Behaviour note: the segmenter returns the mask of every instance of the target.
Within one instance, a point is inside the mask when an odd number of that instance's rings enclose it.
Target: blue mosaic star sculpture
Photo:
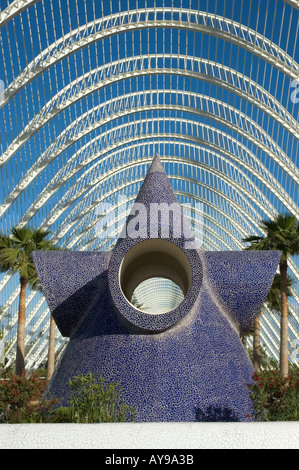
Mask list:
[[[137,409],[135,420],[140,422],[155,421],[247,421],[253,419],[252,405],[247,385],[253,372],[252,364],[240,340],[241,335],[248,332],[266,297],[279,263],[280,253],[275,251],[205,252],[198,249],[181,209],[177,210],[178,202],[159,158],[155,156],[120,237],[112,252],[81,252],[55,251],[34,253],[34,263],[46,299],[61,334],[70,338],[64,353],[51,379],[47,394],[60,398],[65,405],[70,395],[69,378],[91,372],[95,378],[102,376],[112,382],[118,382],[122,385],[124,401]],[[142,281],[156,275],[170,279],[180,286],[184,295],[183,301],[170,311],[158,314],[144,312],[131,303],[133,290]],[[165,226],[165,216],[153,218],[153,210],[172,207],[169,226]],[[165,238],[165,227],[169,230]]]

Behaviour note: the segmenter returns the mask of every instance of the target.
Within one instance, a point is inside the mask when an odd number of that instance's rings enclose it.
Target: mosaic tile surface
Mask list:
[[[74,376],[92,372],[94,376],[104,376],[107,380],[121,382],[125,402],[137,409],[136,422],[249,421],[253,419],[251,403],[247,388],[252,372],[252,365],[240,341],[240,334],[248,331],[260,309],[270,287],[280,259],[280,252],[203,252],[185,243],[193,239],[183,223],[180,236],[171,230],[166,240],[180,248],[189,260],[192,272],[192,282],[184,300],[176,309],[161,315],[147,314],[133,307],[124,296],[119,283],[119,271],[123,258],[130,249],[151,236],[149,229],[149,211],[138,219],[139,236],[135,238],[128,236],[119,239],[112,253],[60,252],[35,252],[34,262],[48,304],[62,334],[71,338],[50,383],[49,393],[62,399],[62,403],[66,403],[70,393],[68,380]],[[177,201],[159,158],[155,158],[135,202],[149,206],[152,202],[172,204]],[[156,238],[161,238],[161,219],[158,223]],[[133,208],[124,231],[136,213]],[[184,218],[181,211],[174,216]]]

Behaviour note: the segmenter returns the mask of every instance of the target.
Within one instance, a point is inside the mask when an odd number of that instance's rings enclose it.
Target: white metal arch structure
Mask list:
[[[59,246],[74,250],[107,250],[112,248],[155,153],[160,154],[171,182],[201,246],[204,250],[239,250],[243,248],[242,238],[250,234],[259,234],[258,221],[287,211],[299,217],[298,165],[299,107],[299,1],[294,0],[0,0],[0,230],[6,234],[16,225],[48,228]],[[28,292],[27,301],[26,346],[28,367],[37,367],[45,363],[47,356],[49,325],[49,311],[41,293]],[[17,276],[9,272],[0,276],[0,333],[7,345],[7,367],[14,362],[19,287]],[[262,322],[263,341],[270,355],[277,359],[279,346],[279,319],[265,310]],[[295,282],[290,307],[290,341],[299,336],[299,260],[295,256],[289,263]],[[57,331],[56,350],[58,356],[66,343]]]

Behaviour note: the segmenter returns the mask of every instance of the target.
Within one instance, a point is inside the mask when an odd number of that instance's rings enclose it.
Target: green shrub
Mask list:
[[[253,379],[253,383],[249,387],[257,421],[299,421],[299,367],[291,366],[290,373],[286,379],[280,376],[279,370],[275,369],[269,370],[265,370],[259,373],[254,372]]]
[[[51,411],[57,402],[53,400],[40,401],[45,388],[47,381],[41,377],[38,372],[28,373],[24,373],[20,376],[10,373],[0,381],[0,422],[5,423],[36,423],[49,422],[51,418]]]
[[[58,400],[43,400],[42,396],[47,384],[46,379],[42,378],[38,372],[30,373],[24,373],[20,376],[10,372],[0,381],[0,423],[37,423],[62,422],[85,423],[118,422],[134,421],[135,410],[122,402],[122,390],[118,383],[108,383],[102,376],[97,384],[91,373],[84,376],[75,377],[69,381],[72,393],[68,406],[56,408],[59,404]]]
[[[72,391],[68,407],[60,407],[54,412],[60,422],[87,423],[121,422],[134,421],[135,412],[134,408],[123,403],[122,394],[122,390],[118,383],[109,383],[101,376],[97,382],[90,372],[88,375],[75,377],[68,382]]]

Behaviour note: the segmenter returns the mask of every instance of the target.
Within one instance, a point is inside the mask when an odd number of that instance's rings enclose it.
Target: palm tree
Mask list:
[[[49,341],[48,351],[47,368],[47,372],[46,379],[49,381],[54,371],[55,365],[55,342],[56,324],[54,319],[52,315],[50,313]],[[36,274],[35,277],[30,280],[30,288],[42,292],[42,289],[37,276]],[[52,245],[51,249],[59,250],[57,249],[60,249]]]
[[[254,369],[256,372],[260,372],[261,366],[261,351],[260,330],[260,323],[261,311],[259,311],[259,312],[255,319],[253,327],[253,365]]]
[[[54,371],[55,365],[55,340],[56,324],[54,319],[52,315],[50,315],[50,320],[49,341],[48,355],[47,368],[47,374],[46,379],[49,381]]]
[[[265,302],[270,309],[270,310],[274,310],[279,313],[281,310],[281,293],[280,289],[281,283],[281,275],[277,273],[274,278],[272,284],[272,285],[267,295],[266,300]],[[294,279],[291,276],[287,275],[286,286],[287,284],[287,296],[288,298],[292,297],[292,294],[291,289],[294,283]]]
[[[55,365],[55,342],[56,324],[54,319],[52,315],[50,315],[49,339],[48,353],[47,368],[47,373],[46,377],[47,381],[49,381],[54,371]],[[31,280],[30,278],[29,284],[30,288],[38,291],[42,292],[42,289],[37,276],[36,274]],[[59,249],[57,248],[53,247],[50,249]]]
[[[281,317],[280,340],[280,373],[282,377],[287,377],[288,373],[288,321],[287,280],[287,261],[289,256],[299,253],[299,224],[295,216],[288,214],[285,215],[279,214],[274,220],[262,220],[259,226],[261,230],[265,232],[265,236],[250,236],[242,240],[252,244],[244,249],[251,250],[276,250],[281,251],[281,257],[279,265],[281,279],[280,277]]]
[[[20,285],[19,306],[18,317],[17,348],[15,371],[17,375],[21,375],[25,369],[25,311],[26,289],[28,284],[33,287],[37,281],[37,277],[32,257],[32,251],[56,249],[54,244],[46,238],[51,232],[41,229],[23,228],[13,228],[10,235],[0,234],[0,271],[5,272],[11,270],[20,275]]]
[[[261,351],[260,330],[260,326],[261,310],[255,319],[253,327],[248,334],[253,334],[253,367],[256,372],[260,372],[261,368]],[[276,273],[270,289],[267,295],[265,303],[272,312],[274,310],[280,313],[281,309],[281,295],[280,291],[281,279],[281,275]],[[287,297],[291,297],[292,295],[290,288],[292,287],[293,283],[293,278],[287,275]]]

